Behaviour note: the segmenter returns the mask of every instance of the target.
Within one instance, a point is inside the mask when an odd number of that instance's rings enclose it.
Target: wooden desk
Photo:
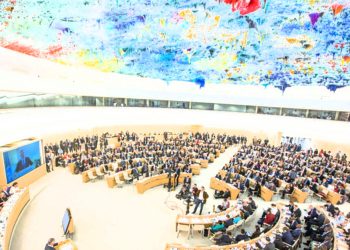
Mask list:
[[[340,194],[330,190],[330,189],[327,188],[321,185],[319,185],[319,191],[323,191],[327,192],[327,194],[325,200],[329,201],[330,202],[334,205],[337,205],[340,200],[341,200],[341,196]]]
[[[308,196],[308,192],[304,192],[302,191],[298,188],[294,188],[293,193],[291,195],[291,199],[292,199],[296,200],[299,203],[304,203]]]
[[[341,196],[340,194],[333,191],[331,191],[329,190],[327,194],[327,200],[333,204],[333,205],[337,205],[340,200],[341,200]]]
[[[74,174],[75,167],[75,163],[69,163],[68,165],[68,169],[71,174]]]
[[[116,186],[115,177],[114,175],[109,175],[105,177],[105,178],[107,182],[107,186],[110,188],[114,188],[112,187]]]
[[[151,176],[153,177],[148,177],[138,181],[136,184],[136,188],[138,193],[142,194],[143,193],[147,190],[156,186],[167,184],[169,180],[168,179],[168,174],[159,174],[161,175]],[[183,183],[184,177],[188,176],[192,178],[192,174],[188,173],[182,173],[180,174],[179,183]],[[173,185],[174,180],[174,176],[172,176],[171,180]]]
[[[266,187],[264,186],[261,187],[261,192],[260,194],[262,199],[266,201],[271,201],[274,194],[274,192]]]
[[[208,166],[209,161],[204,159],[201,159],[200,162],[201,168],[207,168]]]
[[[215,158],[214,154],[210,153],[212,154],[209,154],[209,162],[212,163],[214,162]]]
[[[228,189],[229,189],[231,196],[231,200],[236,200],[240,192],[240,190],[235,187],[234,186],[227,183],[214,177],[213,176],[210,180],[210,188],[220,191],[225,191]]]
[[[71,239],[66,239],[68,240],[65,240],[59,243],[55,248],[55,250],[60,250],[65,248],[66,247],[70,247],[70,249],[74,250],[78,250],[77,246],[76,245]]]
[[[230,215],[231,218],[235,217],[238,214],[240,214],[240,210],[238,209],[236,204],[233,204],[235,205],[231,207],[225,211],[218,213],[202,215],[194,215],[190,214],[186,215],[177,215],[176,222],[176,232],[178,224],[187,225],[203,225],[207,227],[211,226],[214,222],[216,222],[220,220],[224,221],[227,219],[226,215]]]
[[[201,166],[198,164],[191,164],[190,167],[192,170],[192,174],[197,175],[201,174],[200,173]]]
[[[28,203],[30,199],[29,190],[26,188],[19,198],[17,199],[16,203],[12,208],[8,216],[8,218],[6,222],[4,240],[3,245],[3,249],[5,250],[9,250],[10,243],[13,230],[14,227],[17,221],[17,220],[26,204]]]

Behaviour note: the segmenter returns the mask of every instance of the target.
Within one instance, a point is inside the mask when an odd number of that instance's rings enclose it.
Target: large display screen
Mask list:
[[[38,141],[33,143],[32,143],[3,153],[7,183],[9,183],[21,177],[30,172],[36,168],[42,165],[41,156],[40,142]]]

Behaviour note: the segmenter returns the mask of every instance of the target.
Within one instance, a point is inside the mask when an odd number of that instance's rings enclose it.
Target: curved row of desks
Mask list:
[[[15,194],[6,202],[14,202],[13,206],[10,205],[7,210],[5,205],[2,211],[0,216],[1,218],[1,224],[5,223],[4,232],[1,244],[3,245],[2,249],[5,250],[9,250],[10,248],[10,244],[13,231],[13,230],[18,219],[23,209],[29,201],[30,199],[29,191],[28,189],[24,189],[20,194]],[[16,197],[14,195],[19,195],[19,197],[14,198]]]
[[[201,174],[200,173],[200,169],[208,166],[208,160],[201,160],[201,163],[195,163],[190,165],[191,171],[192,169],[192,174],[197,175]],[[90,179],[88,175],[88,172],[92,172],[94,176],[97,176],[96,172],[96,168],[91,168],[81,173],[82,179],[83,182],[86,183],[90,181]],[[127,172],[128,175],[131,174],[132,169],[128,169],[128,170],[121,171],[114,174],[118,174],[121,180],[124,180],[123,172]],[[107,181],[109,187],[113,187],[117,184],[109,183],[107,179]],[[101,166],[97,167],[98,168],[102,171],[100,172],[104,172],[104,168],[101,164]],[[74,164],[70,164],[69,166],[71,166],[68,168],[74,168]],[[181,170],[184,165],[183,164],[179,164]],[[109,170],[112,172],[114,172],[110,166],[109,165]],[[139,167],[138,169],[140,173],[141,171],[141,167]]]
[[[223,212],[204,215],[194,215],[190,214],[184,215],[177,215],[176,222],[176,231],[177,229],[178,224],[189,225],[200,225],[209,226],[213,224],[213,222],[218,222],[216,221],[222,220],[223,221],[227,219],[225,215],[229,215],[232,217],[231,218],[235,216],[237,212],[236,210],[236,206],[233,206]]]
[[[161,175],[157,175],[150,177],[148,177],[138,181],[136,184],[136,188],[138,193],[142,194],[143,193],[147,190],[154,187],[168,184],[169,180],[168,178],[168,174],[159,174]],[[183,183],[183,181],[185,177],[189,177],[192,178],[192,174],[190,173],[181,173],[179,179],[179,183]],[[172,174],[171,181],[172,185],[174,185],[174,177]]]
[[[225,182],[225,181],[220,180],[214,177],[213,176],[210,180],[210,188],[211,188],[218,191],[225,191],[228,189],[230,192],[231,196],[231,200],[236,200],[240,192],[241,191],[234,186],[230,184]]]
[[[296,187],[295,187],[293,192],[290,197],[299,203],[304,203],[306,200],[308,196],[308,192],[304,192],[298,188]],[[264,186],[262,186],[260,196],[263,200],[267,201],[271,201],[276,192],[273,191]],[[280,186],[286,186],[287,184],[285,181],[278,179]],[[219,172],[222,177],[224,177],[227,173],[228,172],[224,170],[220,170]],[[250,178],[247,179],[254,185],[256,184],[256,181]],[[245,181],[247,177],[240,175],[240,179],[241,181]],[[258,171],[259,170],[254,170],[254,171],[262,174],[266,174],[266,173]],[[249,168],[243,167],[246,171]]]
[[[277,204],[277,208],[279,209],[280,213],[280,217],[276,224],[275,224],[269,232],[262,234],[258,237],[254,239],[247,241],[229,245],[221,246],[214,245],[210,246],[186,246],[181,244],[175,243],[168,243],[165,248],[165,250],[217,250],[246,249],[247,245],[253,246],[259,241],[264,241],[265,238],[272,235],[284,227],[284,223],[286,215],[283,210],[283,204]],[[209,215],[202,215],[204,217]]]

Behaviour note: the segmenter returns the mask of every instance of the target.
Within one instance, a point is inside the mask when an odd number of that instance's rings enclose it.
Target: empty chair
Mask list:
[[[130,183],[133,181],[133,177],[132,179],[128,174],[127,171],[123,171],[123,176],[126,183]]]
[[[102,172],[100,167],[97,167],[96,170],[96,174],[98,178],[102,179],[103,178],[105,174]]]
[[[120,181],[119,174],[116,174],[114,178],[115,178],[116,186],[121,188],[125,182],[121,180]]]
[[[94,175],[92,171],[88,171],[87,173],[90,181],[95,181],[97,177]]]
[[[187,232],[187,238],[189,239],[191,233],[191,229],[190,225],[184,224],[178,224],[177,229],[177,233],[178,231],[177,237],[178,237],[181,231],[186,232]]]
[[[204,236],[204,232],[205,226],[203,225],[194,225],[196,224],[192,225],[192,231],[191,229],[192,233],[192,238],[193,236],[193,232],[196,231],[200,232],[203,238]]]

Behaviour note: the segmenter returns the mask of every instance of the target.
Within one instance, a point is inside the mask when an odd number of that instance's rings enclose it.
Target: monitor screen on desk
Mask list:
[[[67,208],[65,211],[62,221],[62,225],[64,234],[67,234],[68,229],[71,219],[71,214],[69,209]]]
[[[40,141],[34,142],[3,153],[3,156],[7,181],[8,184],[19,178],[25,175],[38,167],[42,165],[41,154]]]

